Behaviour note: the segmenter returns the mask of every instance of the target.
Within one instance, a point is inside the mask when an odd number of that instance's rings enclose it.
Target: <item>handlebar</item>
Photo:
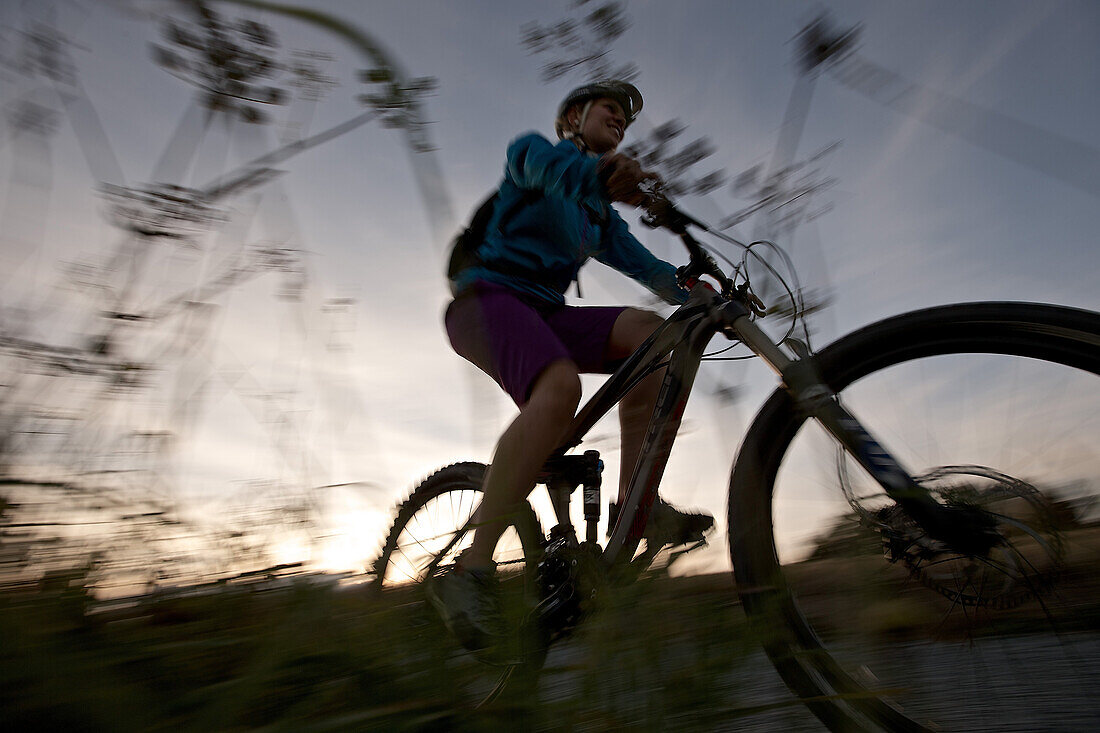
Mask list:
[[[647,199],[643,207],[645,211],[641,218],[642,225],[652,228],[664,228],[678,235],[689,252],[689,263],[677,269],[677,278],[682,286],[703,276],[709,276],[719,284],[721,295],[727,299],[739,299],[744,295],[725,274],[714,259],[706,252],[702,246],[687,230],[687,226],[694,226],[706,231],[706,226],[678,209],[669,199],[658,191],[652,189],[647,191]]]
[[[642,206],[645,212],[641,218],[642,224],[650,228],[664,228],[679,236],[689,253],[689,263],[677,269],[677,280],[682,287],[688,287],[702,276],[709,276],[719,284],[721,296],[727,300],[736,300],[751,310],[755,315],[763,317],[767,310],[762,301],[750,290],[747,282],[737,286],[722,270],[718,264],[694,237],[686,230],[690,225],[709,232],[708,226],[678,209],[659,189],[659,182],[642,187],[647,199]]]

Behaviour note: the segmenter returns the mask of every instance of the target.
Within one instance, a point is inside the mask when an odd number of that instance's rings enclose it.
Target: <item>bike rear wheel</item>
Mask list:
[[[836,458],[836,447],[819,426],[809,425],[784,389],[773,392],[747,434],[731,477],[728,525],[734,574],[746,612],[783,680],[832,730],[1077,730],[1095,727],[1100,709],[1088,689],[1100,678],[1097,565],[1100,550],[1094,518],[1073,509],[1100,477],[1100,316],[1092,312],[1030,304],[986,303],[941,307],[900,316],[869,326],[827,347],[814,358],[823,377],[845,405],[940,500],[971,508],[996,525],[997,545],[988,552],[958,551],[930,539],[847,457]],[[831,513],[832,526],[817,523]]]
[[[422,623],[424,618],[434,618],[434,613],[417,588],[431,573],[446,569],[471,542],[473,531],[472,518],[481,502],[481,488],[486,466],[480,463],[466,462],[445,467],[425,479],[397,509],[394,521],[374,566],[373,594],[377,597],[388,591],[414,603],[420,612],[409,616],[410,620]],[[542,530],[533,510],[525,501],[511,519],[511,525],[498,542],[494,555],[502,594],[509,620],[518,626],[535,602],[537,566],[542,553]],[[450,685],[456,690],[462,688],[465,702],[477,706],[493,701],[508,682],[511,688],[523,688],[525,681],[532,684],[545,658],[545,649],[535,648],[516,664],[490,666],[453,643],[444,662],[452,668]],[[445,632],[441,627],[437,629],[442,638]]]

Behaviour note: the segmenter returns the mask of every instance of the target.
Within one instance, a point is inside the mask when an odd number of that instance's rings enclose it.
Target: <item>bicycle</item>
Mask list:
[[[547,487],[557,524],[546,534],[526,501],[515,515],[496,555],[523,653],[505,666],[482,702],[491,701],[516,674],[535,679],[551,643],[575,630],[609,585],[636,577],[652,560],[651,547],[638,554],[643,532],[682,414],[707,347],[716,335],[744,345],[782,380],[759,411],[742,442],[731,473],[727,525],[733,572],[742,607],[773,665],[793,693],[831,730],[925,731],[959,719],[954,709],[943,709],[923,678],[913,676],[912,639],[929,638],[939,659],[937,677],[961,677],[961,662],[941,655],[960,647],[987,657],[987,628],[1007,637],[1039,620],[1068,665],[1096,658],[1096,635],[1075,636],[1081,628],[1096,630],[1096,582],[1058,584],[1070,566],[1067,536],[1093,541],[1091,529],[1070,529],[1064,510],[1033,477],[1015,474],[1015,457],[995,442],[958,439],[959,431],[994,424],[976,411],[955,421],[941,418],[961,380],[975,378],[983,393],[974,403],[995,411],[1004,400],[1029,394],[1021,388],[1048,384],[1045,371],[1071,391],[1086,431],[1100,413],[1094,376],[1100,373],[1100,313],[1032,303],[972,303],[923,309],[871,324],[816,352],[790,328],[778,345],[756,323],[768,313],[753,291],[743,262],[728,276],[688,229],[712,231],[654,191],[642,223],[671,229],[689,250],[689,264],[678,271],[682,283],[695,283],[689,297],[578,411],[568,437],[547,463],[538,481]],[[889,582],[879,594],[892,603],[908,600],[915,587],[933,591],[905,612],[922,618],[876,630],[849,610],[819,612],[823,601],[791,564],[780,564],[774,508],[784,508],[784,486],[806,480],[798,471],[827,443],[829,472],[851,508],[854,525],[864,527],[878,549],[875,582]],[[376,590],[423,579],[452,562],[468,540],[485,465],[459,462],[433,473],[402,503],[374,568]],[[574,452],[594,425],[644,376],[664,368],[662,388],[632,481],[605,546],[598,543],[601,462],[597,451]],[[898,430],[924,418],[937,421],[922,443],[950,456],[946,463],[925,463],[914,473],[885,443],[902,444]],[[1089,435],[1039,423],[1044,407],[1021,401],[1031,412],[997,424],[1024,427],[1049,455],[1062,443]],[[921,414],[907,413],[892,426],[882,421],[880,408],[913,392],[927,402]],[[581,486],[586,540],[580,541],[570,515],[571,495]],[[902,661],[877,679],[860,658],[883,654]],[[985,382],[1012,373],[1019,389],[988,397]],[[997,682],[969,669],[983,695]],[[1040,478],[1054,469],[1033,465]],[[801,430],[809,421],[824,431]],[[1082,715],[1098,715],[1091,702]],[[698,283],[706,276],[718,289]],[[797,312],[797,295],[786,290]]]

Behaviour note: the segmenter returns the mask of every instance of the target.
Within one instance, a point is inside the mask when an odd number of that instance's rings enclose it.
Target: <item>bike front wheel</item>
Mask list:
[[[1100,314],[1034,304],[984,303],[934,308],[888,319],[845,337],[814,356],[822,377],[846,407],[939,500],[982,516],[996,539],[989,550],[955,549],[928,537],[817,425],[807,421],[784,389],[777,390],[761,409],[743,443],[731,477],[728,525],[734,573],[745,611],[784,681],[832,730],[1095,730],[1100,714],[1093,690],[1100,675],[1100,587],[1095,569],[1100,558],[1100,529],[1089,506],[1100,470]]]

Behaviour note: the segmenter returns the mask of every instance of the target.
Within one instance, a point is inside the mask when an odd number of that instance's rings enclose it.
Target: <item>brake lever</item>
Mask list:
[[[763,301],[750,290],[747,282],[735,288],[738,299],[748,307],[757,317],[765,317],[767,313],[767,309]]]
[[[650,228],[662,227],[680,236],[691,256],[691,264],[678,270],[678,280],[697,279],[704,275],[712,277],[718,282],[723,297],[730,299],[740,294],[752,310],[762,316],[765,310],[762,302],[749,292],[742,293],[722,271],[717,263],[690,234],[687,230],[688,225],[694,226],[703,231],[709,231],[707,226],[679,210],[675,206],[660,190],[660,183],[655,181],[650,183],[645,183],[639,188],[646,194],[647,198],[644,208],[645,212],[640,218],[641,223]]]

